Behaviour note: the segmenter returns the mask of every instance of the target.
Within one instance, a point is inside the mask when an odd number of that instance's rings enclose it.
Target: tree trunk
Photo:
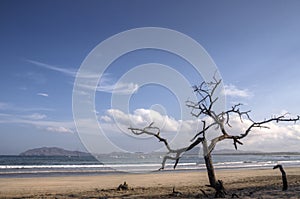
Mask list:
[[[205,156],[204,157],[206,166],[209,180],[211,186],[214,187],[215,187],[216,183],[216,179],[214,169],[212,162],[211,155],[209,154]]]
[[[213,165],[212,161],[211,154],[208,150],[207,142],[205,138],[203,142],[202,141],[203,147],[203,155],[204,157],[207,170],[208,178],[209,178],[210,186],[214,188],[216,187],[216,179]]]

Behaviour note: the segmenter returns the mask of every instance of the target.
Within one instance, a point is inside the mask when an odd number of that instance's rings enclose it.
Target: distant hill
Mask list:
[[[71,151],[56,147],[43,147],[41,148],[37,148],[28,150],[19,154],[21,156],[90,156],[90,154],[85,152],[75,151]]]
[[[199,151],[201,154],[202,150],[200,147],[195,147],[193,148],[189,151],[188,151],[184,154],[189,155],[195,155],[199,154]]]
[[[218,150],[214,150],[213,153],[215,155],[222,155],[229,154],[227,155],[242,154],[260,154],[264,152],[258,151],[245,151],[241,150],[229,149],[220,149]]]
[[[247,151],[231,149],[220,149],[218,150],[213,150],[212,153],[214,155],[227,155],[244,154],[259,154],[264,152],[258,151]],[[185,154],[191,155],[200,154],[198,153],[202,154],[202,148],[198,147],[195,147],[189,151],[188,150]]]

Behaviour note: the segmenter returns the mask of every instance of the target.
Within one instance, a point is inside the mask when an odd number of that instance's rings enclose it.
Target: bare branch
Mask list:
[[[225,135],[221,135],[221,136],[215,138],[211,140],[211,142],[208,148],[208,149],[207,153],[210,154],[213,150],[218,142],[223,140],[227,138],[229,136]]]
[[[188,151],[195,147],[196,146],[200,143],[204,141],[205,137],[200,137],[202,138],[199,138],[192,143],[189,147],[187,147],[186,151]]]
[[[169,152],[173,152],[176,150],[171,149],[166,139],[161,137],[160,134],[160,129],[157,127],[151,126],[153,125],[153,121],[150,125],[142,129],[136,128],[131,128],[133,127],[128,128],[133,134],[138,135],[145,134],[150,135],[155,137],[160,141],[158,142],[163,142],[168,150]],[[153,130],[157,132],[152,132]]]
[[[236,139],[241,139],[247,136],[253,128],[270,128],[266,126],[263,126],[263,124],[269,123],[274,121],[278,123],[279,122],[296,122],[300,120],[300,116],[298,116],[295,118],[285,118],[285,115],[281,115],[281,116],[270,118],[270,119],[259,122],[253,122],[244,133],[239,136],[236,136]]]
[[[230,118],[230,114],[237,114],[235,115],[239,116],[241,122],[243,122],[243,116],[244,116],[249,120],[253,122],[254,122],[249,115],[250,111],[251,113],[250,109],[249,111],[240,111],[240,107],[242,104],[240,103],[235,105],[231,107],[231,109],[225,112],[220,113],[220,116],[221,114],[224,118],[226,115],[226,123],[230,128],[231,126],[229,122]]]
[[[244,133],[239,135],[240,136],[235,136],[229,135],[226,133],[222,135],[211,140],[211,142],[208,148],[208,153],[212,153],[211,152],[219,141],[221,141],[225,139],[231,139],[233,140],[233,144],[236,150],[237,150],[237,144],[242,145],[244,144],[240,141],[240,140],[248,135],[253,128],[265,128],[269,129],[269,127],[263,125],[274,121],[279,122],[295,122],[300,120],[300,116],[298,116],[295,118],[285,118],[285,115],[281,115],[281,116],[276,117],[266,120],[259,122],[253,122]],[[238,111],[237,114],[243,113]]]
[[[138,135],[145,134],[150,135],[155,137],[160,141],[158,142],[163,142],[168,151],[167,155],[165,155],[163,159],[161,168],[158,170],[164,169],[167,159],[175,160],[175,162],[174,169],[175,169],[183,153],[187,151],[188,148],[190,148],[189,150],[195,146],[192,146],[191,146],[178,149],[172,149],[167,141],[168,140],[160,136],[160,129],[157,127],[151,125],[155,124],[152,122],[150,125],[142,129],[129,127],[131,128],[129,128],[133,134]],[[195,142],[191,144],[193,144],[196,146],[198,143]],[[169,154],[174,154],[173,156]]]
[[[221,79],[219,80],[214,76],[212,81],[210,82],[203,82],[198,86],[194,86],[194,92],[198,94],[201,98],[200,99],[197,103],[191,101],[187,101],[186,104],[189,108],[192,108],[191,114],[196,117],[198,117],[203,114],[204,115],[211,117],[214,117],[214,113],[213,115],[212,110],[213,106],[218,99],[218,97],[214,98],[214,94],[216,90],[220,84],[221,83]],[[199,113],[195,113],[196,110]]]
[[[163,159],[161,168],[158,170],[161,170],[165,168],[165,164],[168,159],[173,160],[175,160],[175,163],[173,168],[175,169],[180,159],[185,152],[190,150],[192,149],[204,140],[204,137],[196,139],[196,140],[187,147],[182,148],[178,149],[172,149],[167,141],[168,140],[160,136],[160,129],[157,127],[151,125],[153,125],[153,121],[150,125],[142,129],[136,128],[131,128],[133,127],[128,128],[133,134],[138,135],[145,134],[150,135],[155,137],[160,141],[158,142],[163,142],[168,151],[167,154],[168,155],[165,155]],[[152,132],[154,130],[157,132]],[[169,154],[174,154],[173,156]]]

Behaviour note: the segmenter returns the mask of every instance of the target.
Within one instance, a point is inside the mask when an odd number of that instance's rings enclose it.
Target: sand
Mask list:
[[[208,182],[206,171],[194,171],[192,172],[158,172],[147,174],[124,174],[89,176],[42,177],[26,178],[0,178],[0,198],[175,198],[213,198],[214,194],[212,189],[205,186]],[[227,197],[231,198],[233,193],[242,198],[300,198],[300,168],[285,168],[288,177],[289,187],[288,191],[281,191],[282,187],[281,174],[279,170],[268,169],[238,170],[216,170],[217,178],[223,180],[227,193]],[[129,186],[129,190],[118,191],[116,188],[125,181]],[[173,186],[176,191],[181,193],[173,194]],[[200,189],[202,189],[209,197],[205,196]]]

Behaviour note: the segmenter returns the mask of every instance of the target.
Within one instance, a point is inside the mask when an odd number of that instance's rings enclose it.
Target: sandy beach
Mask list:
[[[204,185],[208,184],[206,171],[195,171],[191,172],[159,172],[148,174],[122,174],[90,176],[43,177],[27,178],[0,178],[0,198],[175,198],[213,198],[214,194],[212,189]],[[282,186],[281,175],[280,171],[271,169],[253,170],[217,170],[217,177],[222,180],[228,193],[227,197],[231,198],[233,193],[242,198],[300,198],[300,168],[285,168],[290,188],[286,191],[281,191]],[[123,183],[125,180],[129,186],[129,190],[117,191],[118,185]],[[176,191],[181,193],[173,194],[173,186]],[[202,189],[205,194],[199,190]]]

